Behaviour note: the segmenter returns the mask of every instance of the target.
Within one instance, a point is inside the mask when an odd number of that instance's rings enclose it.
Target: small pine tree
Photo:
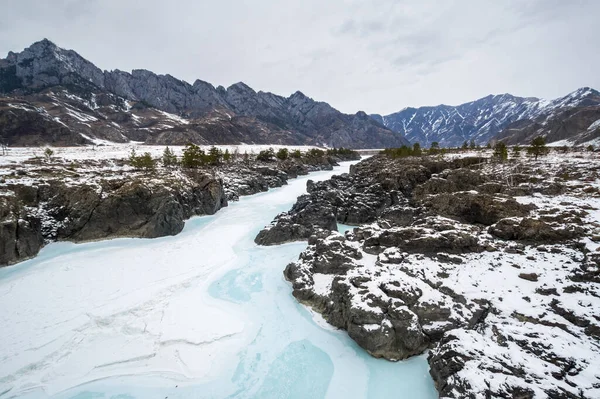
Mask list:
[[[465,140],[462,145],[461,149],[463,150],[467,150],[469,147],[469,145],[467,141]]]
[[[593,145],[588,145],[587,147],[587,151],[592,152],[594,152],[595,149]]]
[[[223,154],[221,150],[214,146],[212,146],[206,155],[205,162],[211,165],[216,166],[220,165],[221,163],[222,158]]]
[[[472,150],[475,150],[476,148],[476,144],[474,140],[472,139],[471,139],[469,144],[469,148]]]
[[[130,158],[130,162],[133,167],[137,169],[153,170],[155,167],[155,161],[149,152],[146,152],[139,156],[132,155],[134,156]]]
[[[412,151],[414,156],[419,156],[423,153],[422,152],[421,148],[420,143],[417,142],[413,144],[413,149]]]
[[[535,160],[537,160],[539,155],[545,155],[549,152],[548,151],[544,137],[540,136],[538,136],[532,140],[529,147],[527,151],[529,155],[535,156]]]
[[[132,148],[129,155],[128,159],[130,164],[133,165],[134,161],[135,163],[136,156],[136,152],[134,148]]]
[[[223,161],[226,163],[230,163],[232,156],[229,151],[227,148],[223,154]]]
[[[289,154],[289,150],[286,148],[282,148],[277,151],[276,156],[279,160],[284,160],[288,158]]]
[[[164,167],[172,167],[176,165],[177,165],[177,158],[173,151],[167,146],[164,151],[161,159]]]
[[[205,161],[205,153],[197,145],[190,143],[185,147],[181,161],[182,166],[186,168],[197,168],[203,165]]]
[[[300,159],[302,156],[302,154],[300,150],[296,149],[297,150],[293,150],[290,154],[291,157],[296,159]]]
[[[504,162],[507,160],[508,156],[508,152],[507,147],[505,143],[501,141],[499,141],[495,144],[494,149],[493,158],[494,158],[500,162]]]
[[[45,149],[44,154],[45,157],[47,161],[50,161],[51,157],[53,156],[54,152],[54,151],[50,148],[49,147]]]
[[[432,142],[429,149],[429,154],[433,155],[439,153],[440,147],[439,143],[437,142]]]
[[[512,155],[514,158],[518,158],[520,157],[521,147],[518,145],[514,145],[512,149]]]

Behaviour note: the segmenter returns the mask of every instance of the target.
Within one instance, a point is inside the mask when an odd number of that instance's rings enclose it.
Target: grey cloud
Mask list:
[[[555,97],[582,86],[600,87],[600,77],[592,66],[600,64],[600,44],[595,40],[600,3],[594,0],[509,0],[498,2],[470,0],[436,2],[417,0],[333,0],[325,2],[318,0],[255,0],[251,2],[224,0],[217,2],[190,0],[148,0],[141,2],[114,0],[4,0],[0,27],[0,54],[20,50],[45,36],[63,47],[74,49],[103,69],[123,69],[144,68],[192,82],[197,78],[224,87],[242,80],[255,89],[287,95],[299,90],[316,99],[326,101],[346,112],[361,110],[387,114],[404,107],[443,103],[455,104],[498,92],[511,92],[517,95]]]

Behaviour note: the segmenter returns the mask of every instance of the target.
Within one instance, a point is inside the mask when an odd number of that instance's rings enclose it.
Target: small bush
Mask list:
[[[221,150],[214,146],[212,146],[209,150],[207,155],[206,156],[206,163],[211,164],[209,165],[217,166],[221,164],[221,159],[222,161],[223,154]]]
[[[268,148],[270,149],[260,151],[256,158],[259,161],[265,162],[269,162],[273,161],[275,156],[275,152],[273,148]]]
[[[440,146],[438,142],[432,142],[428,151],[428,154],[433,155],[438,154],[440,151]]]
[[[319,158],[324,156],[325,154],[326,153],[322,150],[316,148],[312,148],[307,152],[307,156],[310,158]]]
[[[284,160],[288,158],[289,154],[289,150],[286,148],[280,148],[276,154],[276,157],[280,160]]]
[[[146,152],[139,156],[136,154],[134,149],[132,149],[129,159],[131,166],[137,169],[142,169],[151,170],[155,168],[155,161],[149,152]]]
[[[518,145],[514,145],[512,149],[512,155],[515,159],[516,158],[520,157],[521,147]]]

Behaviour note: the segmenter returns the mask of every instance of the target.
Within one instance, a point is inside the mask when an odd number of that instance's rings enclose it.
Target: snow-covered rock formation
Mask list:
[[[374,356],[397,361],[429,350],[430,371],[441,397],[458,398],[505,397],[595,398],[600,394],[600,320],[598,316],[600,272],[600,163],[585,153],[524,162],[520,159],[508,164],[495,164],[481,158],[459,158],[453,160],[373,157],[354,166],[350,174],[312,185],[310,193],[257,237],[270,238],[269,230],[276,230],[279,237],[308,238],[310,244],[297,261],[287,266],[283,275],[292,283],[295,298],[320,313],[331,325],[346,330],[350,337]],[[343,235],[309,217],[327,209],[338,222],[344,220],[348,204],[356,204],[356,212],[365,217]],[[356,200],[358,194],[372,201]],[[296,231],[304,231],[302,236],[294,237]]]

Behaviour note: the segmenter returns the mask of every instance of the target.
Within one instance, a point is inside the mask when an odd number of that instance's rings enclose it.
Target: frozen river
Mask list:
[[[295,300],[282,272],[286,264],[296,259],[307,243],[295,243],[272,247],[258,247],[253,242],[256,233],[278,213],[288,209],[304,191],[307,179],[322,180],[349,170],[347,163],[332,172],[319,172],[293,180],[287,186],[242,199],[212,216],[198,217],[188,221],[183,232],[177,236],[154,239],[121,239],[83,244],[57,243],[45,247],[37,258],[0,270],[0,398],[75,398],[79,399],[188,398],[437,398],[424,356],[397,363],[371,358],[341,331],[334,330]]]

